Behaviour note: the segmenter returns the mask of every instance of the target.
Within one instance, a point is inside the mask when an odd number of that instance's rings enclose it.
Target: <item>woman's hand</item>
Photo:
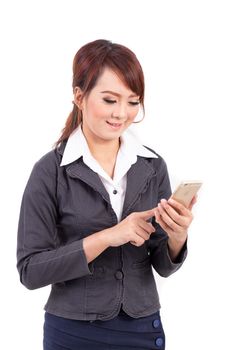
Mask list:
[[[192,201],[189,207],[187,208],[178,202],[172,199],[167,200],[163,199],[161,201],[155,209],[155,215],[156,221],[168,235],[169,238],[168,241],[169,250],[172,260],[175,260],[182,248],[187,238],[188,233],[188,229],[193,219],[192,210],[194,204],[196,203],[197,197],[195,196]]]
[[[132,213],[118,224],[112,227],[95,233],[88,236],[83,239],[83,247],[86,257],[88,264],[92,261],[98,256],[105,250],[109,247],[116,247],[120,246],[129,242],[137,247],[141,246],[144,242],[150,238],[150,236],[155,230],[154,226],[150,223],[147,222],[148,219],[154,216],[154,209],[146,211],[140,212],[136,212]]]
[[[155,232],[155,227],[150,223],[146,221],[154,215],[154,209],[146,211],[140,212],[136,212],[132,213],[119,223],[116,225],[106,230],[106,238],[108,241],[109,246],[115,247],[120,246],[129,242],[138,247],[145,243],[144,242],[150,238],[151,233]]]

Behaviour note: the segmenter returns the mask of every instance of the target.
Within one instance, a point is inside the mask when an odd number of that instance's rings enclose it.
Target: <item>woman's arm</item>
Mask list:
[[[35,165],[33,169],[25,189],[22,201],[18,227],[17,256],[17,266],[20,276],[20,280],[27,288],[32,289],[39,288],[50,284],[69,280],[91,274],[86,258],[83,247],[83,240],[78,240],[62,246],[59,241],[57,224],[58,220],[58,208],[56,195],[57,191],[56,174],[56,164],[51,156],[46,160],[45,164],[49,164],[49,167],[40,162]]]
[[[155,225],[156,230],[155,234],[151,235],[149,243],[149,249],[151,262],[153,266],[157,273],[164,277],[167,277],[178,270],[182,265],[187,255],[187,239],[185,240],[177,246],[173,240],[169,240],[169,236],[165,229],[162,223],[161,218],[159,215],[159,207],[157,207],[154,212],[156,217],[156,222],[153,218],[154,227]],[[167,169],[166,164],[162,158],[160,167],[157,171],[158,191],[158,203],[160,203],[161,199],[169,199],[171,195],[171,190],[169,177]],[[162,200],[161,206],[163,202]]]
[[[188,209],[181,204],[173,199],[166,200],[162,199],[158,206],[155,210],[156,221],[168,235],[168,242],[169,252],[172,262],[176,260],[180,253],[187,240],[188,234],[188,229],[193,219],[192,210],[193,206],[196,202],[196,197],[194,197]]]

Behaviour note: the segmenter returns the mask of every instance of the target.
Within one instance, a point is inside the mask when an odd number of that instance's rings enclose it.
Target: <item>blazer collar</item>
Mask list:
[[[135,157],[135,162],[128,171],[127,176],[127,186],[122,215],[125,217],[128,213],[140,194],[146,190],[148,184],[153,176],[156,176],[156,172],[148,158],[158,158],[157,154],[145,147],[137,143],[137,148],[133,150],[134,141],[132,139],[133,135],[128,134],[124,136],[122,144],[123,146],[123,151],[128,151],[128,154]],[[101,195],[105,201],[111,204],[109,195],[102,182],[98,174],[92,170],[84,163],[81,149],[79,149],[80,153],[76,153],[76,159],[72,158],[74,154],[69,152],[70,157],[66,158],[68,164],[64,166],[68,175],[71,177],[79,179],[91,187]],[[64,155],[67,149],[67,145],[70,139],[68,141],[61,144],[57,150],[62,158],[61,166],[62,166]],[[75,138],[74,138],[69,142],[75,142]]]
[[[149,162],[148,160],[142,157],[138,157],[137,162],[131,166],[127,174],[127,186],[123,209],[122,217],[126,217],[130,211],[130,209],[134,204],[142,193],[146,191],[148,185],[153,177],[157,175],[155,170]],[[77,178],[85,183],[99,193],[105,201],[111,204],[109,195],[98,175],[98,174],[91,170],[83,161],[81,156],[80,159],[66,167],[66,171],[69,176],[73,178]]]

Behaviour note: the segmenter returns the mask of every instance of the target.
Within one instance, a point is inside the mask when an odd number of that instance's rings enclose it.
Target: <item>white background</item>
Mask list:
[[[233,14],[231,1],[183,0],[139,1],[135,0],[61,1],[12,1],[0,1],[0,37],[1,52],[0,56],[1,178],[1,225],[2,247],[0,256],[1,280],[1,348],[8,349],[37,350],[42,349],[43,309],[50,287],[28,292],[20,283],[15,266],[16,262],[15,254],[18,217],[22,194],[33,164],[45,153],[51,149],[59,134],[72,107],[71,70],[73,57],[79,47],[92,40],[103,38],[129,46],[137,55],[144,69],[146,82],[146,120],[135,128],[142,141],[162,155],[167,162],[173,187],[182,179],[201,179],[204,184],[194,211],[195,219],[190,229],[189,255],[182,269],[167,279],[159,278],[158,282],[162,306],[161,312],[167,337],[167,350],[232,349],[232,251],[232,127],[230,123],[233,115]]]

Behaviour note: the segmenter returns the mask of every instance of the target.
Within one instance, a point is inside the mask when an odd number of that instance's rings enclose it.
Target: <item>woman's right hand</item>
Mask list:
[[[116,225],[110,228],[105,230],[105,238],[107,241],[109,246],[113,247],[117,247],[125,244],[129,242],[134,245],[138,247],[144,244],[144,242],[150,238],[150,236],[155,230],[154,226],[150,223],[146,221],[155,215],[154,209],[141,212],[135,212],[130,214],[126,218]]]

